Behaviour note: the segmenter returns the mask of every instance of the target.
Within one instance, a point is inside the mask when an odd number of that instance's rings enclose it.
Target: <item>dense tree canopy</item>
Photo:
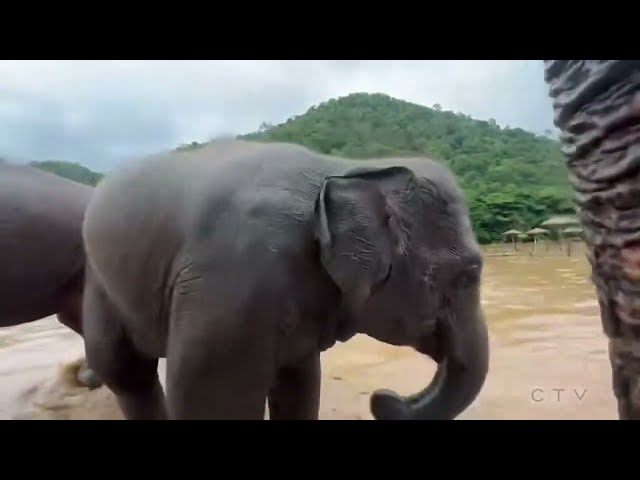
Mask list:
[[[494,120],[480,121],[460,113],[446,112],[437,104],[430,108],[396,99],[383,94],[356,93],[311,107],[307,112],[278,125],[262,122],[257,131],[238,137],[255,141],[281,141],[301,144],[320,152],[362,159],[371,157],[425,155],[448,165],[457,176],[467,198],[478,239],[483,243],[501,240],[503,232],[512,228],[527,230],[553,214],[573,213],[572,195],[563,156],[558,142],[545,136],[539,136],[521,129],[501,128]],[[75,163],[51,161],[36,163],[38,167],[83,183],[95,185],[102,175]],[[204,144],[193,142],[179,146],[177,150],[198,149]]]
[[[356,93],[311,107],[306,113],[275,126],[262,126],[258,131],[241,137],[258,141],[282,141],[302,144],[320,152],[356,158],[423,154],[447,164],[457,176],[468,200],[475,229],[479,239],[483,243],[500,240],[504,231],[514,228],[528,230],[552,214],[573,213],[573,208],[567,171],[559,144],[555,140],[519,129],[501,128],[493,120],[483,121],[473,119],[463,114],[442,111],[439,105],[430,108],[400,100],[381,94]]]

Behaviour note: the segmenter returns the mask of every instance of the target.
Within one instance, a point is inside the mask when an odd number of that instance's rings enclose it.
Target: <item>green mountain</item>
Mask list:
[[[64,161],[55,161],[51,161],[31,162],[30,165],[35,167],[84,184],[95,186],[102,177],[104,175],[93,171],[77,163],[73,163]]]
[[[457,176],[468,200],[474,227],[480,242],[485,243],[502,240],[502,233],[513,228],[526,231],[553,215],[573,213],[572,194],[562,152],[558,141],[517,128],[501,128],[494,120],[484,121],[473,119],[466,115],[443,111],[437,104],[430,108],[380,94],[355,93],[344,97],[332,99],[310,108],[303,114],[276,125],[263,123],[258,131],[237,137],[249,140],[299,143],[319,152],[361,159],[372,157],[426,155],[449,166]],[[95,185],[102,176],[76,163],[51,161],[35,163],[38,167],[80,182]],[[203,144],[194,142],[177,147],[177,151],[200,148]]]
[[[340,98],[336,98],[312,107],[305,113],[274,126],[263,124],[260,130],[239,137],[257,141],[281,141],[301,144],[320,152],[355,158],[394,156],[426,155],[449,166],[457,176],[469,202],[473,224],[480,242],[485,243],[502,240],[502,232],[511,229],[528,230],[553,214],[573,213],[572,195],[562,152],[558,141],[517,128],[502,128],[492,120],[486,121],[476,120],[466,115],[442,111],[438,104],[431,108],[393,98],[383,94],[356,93]],[[192,144],[186,148],[198,148]]]

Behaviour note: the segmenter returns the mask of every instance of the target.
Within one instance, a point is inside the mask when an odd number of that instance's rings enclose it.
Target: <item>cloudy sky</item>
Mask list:
[[[542,61],[178,61],[0,61],[0,157],[19,160],[59,159],[79,162],[95,170],[106,171],[137,156],[173,148],[182,143],[207,140],[220,135],[244,133],[256,130],[262,121],[278,123],[307,110],[310,106],[331,98],[355,92],[382,92],[398,98],[429,106],[438,103],[445,109],[464,113],[480,119],[494,118],[498,123],[542,133],[546,129],[555,130],[548,92],[544,82]]]

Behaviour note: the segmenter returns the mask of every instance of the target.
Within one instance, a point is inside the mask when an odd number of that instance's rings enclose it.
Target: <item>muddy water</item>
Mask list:
[[[548,256],[487,257],[483,293],[483,303],[489,324],[492,348],[490,372],[484,389],[476,401],[460,418],[465,419],[616,419],[616,404],[612,393],[606,339],[602,333],[594,291],[589,279],[589,268],[583,254],[575,252],[572,257]],[[53,387],[60,364],[76,359],[83,352],[80,338],[49,318],[29,325],[0,330],[0,418],[12,418],[31,410],[36,401],[48,402],[48,411],[34,416],[40,418],[120,418],[109,391],[97,391],[87,395],[80,389],[62,394]],[[321,404],[321,419],[371,419],[368,409],[369,394],[375,389],[382,387],[392,388],[401,393],[409,393],[421,388],[432,377],[435,367],[433,363],[408,349],[387,346],[365,336],[359,336],[344,344],[340,344],[323,354],[323,380]]]

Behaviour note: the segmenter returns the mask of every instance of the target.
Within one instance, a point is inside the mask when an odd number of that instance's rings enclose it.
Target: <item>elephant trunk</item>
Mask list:
[[[454,419],[474,401],[483,387],[489,367],[489,341],[486,323],[479,305],[468,306],[468,312],[463,306],[450,320],[443,322],[440,341],[444,347],[442,358],[437,358],[438,366],[435,376],[425,389],[404,399],[395,393],[387,390],[378,390],[371,396],[371,410],[374,418],[381,420],[445,420]]]
[[[592,270],[592,279],[597,290],[603,329],[608,338],[612,371],[613,390],[617,399],[620,419],[640,419],[640,374],[637,367],[640,363],[640,314],[637,283],[640,278],[640,148],[640,60],[545,60],[545,78],[553,104],[554,123],[562,131],[561,140],[575,196],[578,217],[583,228]]]

